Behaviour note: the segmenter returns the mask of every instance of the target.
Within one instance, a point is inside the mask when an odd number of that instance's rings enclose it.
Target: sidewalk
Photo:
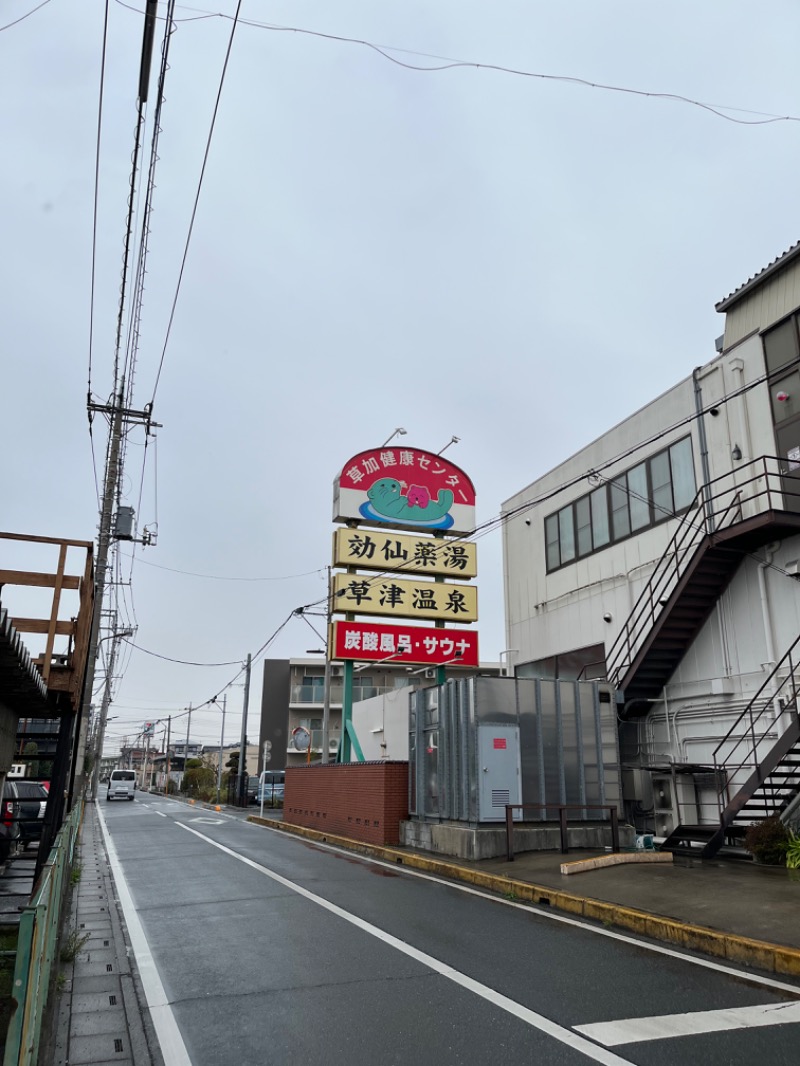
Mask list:
[[[70,910],[63,925],[62,946],[69,943],[77,950],[73,961],[58,963],[63,986],[58,997],[53,1031],[39,1058],[43,1066],[79,1066],[90,1063],[94,1066],[164,1066],[151,1024],[134,959],[130,955],[124,926],[115,896],[113,881],[95,803],[87,803],[77,850],[80,878],[73,890]]]
[[[523,902],[528,902],[664,942],[780,975],[800,978],[800,873],[747,863],[677,858],[671,863],[621,865],[567,875],[560,873],[561,863],[607,853],[595,851],[575,851],[566,856],[556,852],[530,852],[517,855],[514,861],[496,859],[471,862],[403,847],[379,847],[284,823],[269,822],[253,816],[249,819],[268,828],[341,847],[475,886]]]

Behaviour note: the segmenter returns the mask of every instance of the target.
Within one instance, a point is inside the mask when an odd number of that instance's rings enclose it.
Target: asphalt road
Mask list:
[[[115,877],[167,1066],[278,1064],[349,1066],[484,1064],[640,1064],[646,1066],[768,1063],[772,1066],[795,1066],[800,1059],[800,986],[755,975],[543,911],[257,827],[235,816],[192,808],[164,798],[140,795],[135,803],[102,804]]]

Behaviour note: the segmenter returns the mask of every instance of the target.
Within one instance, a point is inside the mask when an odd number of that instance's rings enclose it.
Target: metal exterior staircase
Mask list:
[[[627,718],[637,716],[637,701],[643,715],[649,709],[646,702],[660,693],[702,627],[735,572],[745,554],[776,538],[800,531],[800,513],[790,510],[800,499],[786,490],[787,475],[780,458],[764,456],[716,479],[699,491],[679,522],[673,536],[606,657],[608,679],[621,691]]]
[[[798,715],[798,695],[800,691],[800,638],[799,636],[774,669],[717,747],[713,756],[718,779],[727,781],[718,794],[720,821],[714,825],[679,825],[662,845],[664,849],[712,858],[723,848],[741,846],[749,824],[772,816],[780,816],[800,792],[800,719]],[[729,781],[738,782],[738,789],[731,799],[728,795]],[[780,734],[770,745],[771,737],[776,731]]]

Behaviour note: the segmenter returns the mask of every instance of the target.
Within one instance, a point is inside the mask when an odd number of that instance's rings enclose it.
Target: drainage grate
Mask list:
[[[111,964],[106,964],[106,970],[107,972],[111,972],[113,968],[113,965]]]
[[[115,995],[109,995],[108,1000],[109,998],[109,1005],[113,1006],[117,1004],[117,999]]]
[[[109,946],[109,941],[107,940],[106,939],[103,943],[105,947]]]
[[[114,1039],[114,1050],[118,1053],[123,1051],[124,1049],[123,1041],[120,1039]]]

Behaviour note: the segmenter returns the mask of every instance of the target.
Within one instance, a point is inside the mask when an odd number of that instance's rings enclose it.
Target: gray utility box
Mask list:
[[[480,822],[505,821],[505,808],[507,804],[520,804],[522,800],[520,744],[519,727],[486,723],[477,726],[479,777],[479,818]],[[513,811],[513,817],[518,821],[522,815],[522,811]]]

